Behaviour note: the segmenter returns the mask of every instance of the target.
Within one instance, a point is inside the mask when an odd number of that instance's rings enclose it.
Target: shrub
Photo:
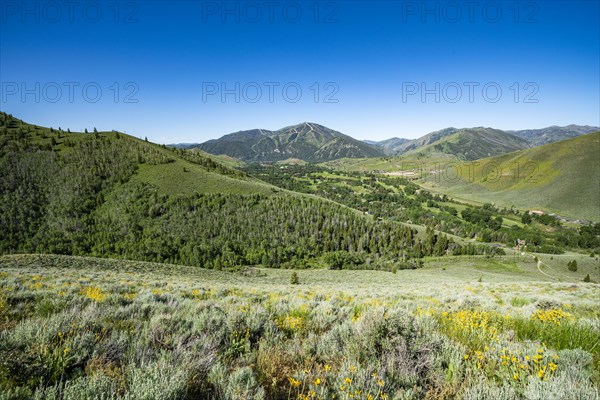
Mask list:
[[[231,374],[226,390],[226,399],[246,399],[261,400],[265,398],[265,392],[263,388],[259,386],[259,383],[252,369],[248,367],[243,367],[236,370]]]
[[[571,260],[573,261],[568,262],[568,269],[573,272],[576,272],[578,268],[577,265],[577,261],[575,260]]]

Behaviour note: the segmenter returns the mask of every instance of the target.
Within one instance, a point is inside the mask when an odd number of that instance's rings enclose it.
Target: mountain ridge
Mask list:
[[[554,125],[544,128],[536,129],[514,130],[508,130],[507,132],[525,139],[529,141],[532,147],[569,139],[582,135],[598,131],[600,128],[595,126],[571,124],[563,127]]]
[[[529,142],[517,136],[496,129],[479,127],[477,128],[457,129],[451,128],[441,131],[435,132],[422,138],[416,143],[409,143],[402,155],[409,156],[413,155],[422,158],[430,157],[438,155],[448,155],[457,158],[461,160],[472,161],[482,158],[508,153],[530,147]]]
[[[305,122],[273,131],[265,129],[253,129],[234,132],[202,143],[180,144],[168,145],[175,148],[198,149],[214,155],[232,157],[244,162],[281,162],[288,159],[294,159],[306,162],[325,162],[343,158],[364,158],[388,156],[415,155],[427,156],[433,153],[447,157],[455,157],[466,160],[488,157],[568,139],[593,132],[600,128],[586,125],[549,126],[545,128],[520,130],[502,130],[489,127],[456,128],[450,127],[431,132],[416,139],[410,139],[395,137],[381,141],[359,140],[319,124],[311,122]]]
[[[433,143],[459,131],[482,129],[492,129],[495,131],[500,131],[527,140],[529,147],[534,147],[572,138],[599,130],[599,127],[584,125],[571,124],[564,126],[559,126],[555,125],[543,128],[518,130],[504,130],[487,127],[458,128],[450,127],[432,132],[415,139],[404,139],[392,138],[380,141],[364,141],[382,150],[388,156],[395,156],[402,155],[410,151]]]

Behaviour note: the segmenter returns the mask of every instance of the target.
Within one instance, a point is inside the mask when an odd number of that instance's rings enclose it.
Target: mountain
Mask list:
[[[45,253],[93,256],[181,264],[219,269],[246,265],[304,267],[321,264],[328,257],[338,258],[350,251],[352,259],[371,268],[386,268],[402,254],[410,258],[433,254],[433,245],[424,246],[422,240],[433,241],[434,237],[420,238],[413,227],[391,221],[379,221],[359,211],[313,195],[288,191],[266,183],[216,161],[200,150],[187,150],[167,148],[114,131],[89,133],[69,132],[33,125],[0,112],[0,253]],[[285,129],[279,136],[289,144],[300,145],[292,136],[333,136],[314,152],[320,157],[335,156],[347,142],[323,127]],[[241,137],[263,137],[264,131],[254,131]],[[446,251],[451,242],[444,241]]]
[[[389,155],[395,154],[400,147],[406,143],[411,141],[410,139],[400,138],[395,137],[381,141],[364,140],[364,142],[381,150],[384,154]]]
[[[219,155],[226,155],[250,162],[275,162],[292,158],[312,162],[321,162],[341,158],[382,157],[382,152],[367,144],[336,131],[314,123],[303,123],[273,131],[257,129],[237,132],[194,146],[209,153]]]
[[[456,130],[455,128],[450,128],[440,131],[432,133],[414,141],[409,142],[401,146],[403,156],[415,156],[421,158],[433,158],[446,155],[469,161],[476,160],[482,158],[506,153],[530,147],[528,141],[516,136],[503,131],[490,128],[481,128],[473,128]]]
[[[528,141],[509,133],[496,129],[479,127],[458,129],[451,127],[430,133],[420,138],[413,140],[394,138],[378,142],[371,142],[373,146],[377,147],[385,154],[389,156],[403,156],[421,158],[449,158],[456,157],[463,160],[469,160],[501,154],[529,147]]]
[[[420,138],[408,141],[394,149],[396,151],[392,154],[396,155],[404,153],[408,151],[414,150],[421,147],[426,146],[444,138],[445,137],[452,134],[458,130],[456,128],[450,127],[438,131],[432,132]]]
[[[385,155],[390,156],[399,155],[408,151],[422,147],[435,142],[445,137],[458,131],[458,129],[450,127],[450,128],[443,129],[438,131],[432,132],[417,139],[408,139],[395,137],[381,141],[371,141],[365,140],[364,142],[381,150]]]
[[[469,168],[463,168],[463,173],[458,175],[460,179],[435,179],[431,177],[426,180],[426,187],[443,193],[481,202],[488,202],[507,207],[513,206],[523,209],[534,209],[558,214],[564,216],[595,221],[600,221],[598,202],[600,191],[598,180],[600,173],[600,132],[595,132],[571,139],[488,158],[480,159]]]
[[[415,140],[393,138],[379,142],[369,141],[365,142],[383,151],[385,155],[390,156],[402,155],[442,140],[447,137],[461,131],[471,137],[458,140],[462,146],[475,146],[474,148],[464,147],[462,149],[438,148],[443,153],[457,156],[463,159],[471,159],[481,153],[484,157],[499,154],[508,151],[513,151],[521,148],[534,147],[559,141],[564,140],[599,130],[598,127],[575,125],[569,125],[564,127],[554,126],[540,129],[505,131],[489,128],[469,128],[457,129],[452,127],[433,132]],[[477,132],[491,135],[488,141],[484,137],[482,142],[471,136]],[[491,150],[488,155],[479,147],[487,141],[493,144]],[[516,136],[527,141],[527,146],[522,142],[515,141],[512,136]],[[501,136],[501,131],[511,136]]]
[[[512,131],[505,131],[527,140],[532,147],[548,144],[568,139],[600,130],[598,127],[575,125],[574,124],[563,127],[555,126],[539,129],[522,130]]]

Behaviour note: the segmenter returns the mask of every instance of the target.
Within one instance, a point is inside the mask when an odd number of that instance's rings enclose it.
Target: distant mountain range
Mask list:
[[[418,157],[456,157],[463,160],[475,160],[480,158],[489,157],[560,141],[596,131],[600,128],[591,126],[569,125],[564,127],[554,126],[540,129],[509,131],[481,127],[456,129],[452,127],[433,132],[417,139],[393,138],[381,141],[360,141],[339,132],[318,124],[306,122],[301,124],[287,127],[274,131],[258,129],[237,132],[199,144],[174,144],[170,147],[193,149],[197,148],[212,154],[232,157],[248,162],[274,162],[292,159],[310,162],[324,162],[342,158],[362,158],[404,155]]]
[[[395,137],[381,141],[376,141],[364,140],[364,142],[369,144],[381,150],[386,155],[395,153],[398,149],[402,148],[405,144],[411,142],[411,139],[399,138]]]
[[[525,139],[533,146],[538,146],[552,143],[576,137],[585,134],[591,133],[599,130],[599,127],[574,125],[569,125],[564,127],[554,126],[540,129],[536,129],[513,131],[505,131],[507,132]]]
[[[400,138],[393,138],[377,142],[373,141],[364,141],[379,149],[388,156],[395,156],[404,154],[438,142],[442,147],[437,147],[440,151],[463,159],[472,160],[478,158],[502,154],[512,151],[557,142],[593,132],[598,131],[599,127],[576,125],[570,125],[563,127],[555,126],[539,129],[504,131],[484,127],[464,129],[448,128],[430,133],[420,138],[412,140]],[[448,143],[458,143],[461,147],[453,146]],[[523,141],[515,140],[514,136],[525,140]],[[447,137],[454,135],[451,140]]]

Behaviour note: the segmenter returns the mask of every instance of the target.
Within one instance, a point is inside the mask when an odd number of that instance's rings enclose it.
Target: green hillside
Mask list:
[[[74,133],[34,126],[2,113],[0,122],[0,253],[33,252],[103,256],[221,268],[243,265],[294,266],[332,265],[375,268],[401,268],[416,265],[406,260],[445,252],[453,242],[433,233],[425,238],[418,238],[415,230],[397,222],[375,220],[355,210],[315,196],[298,194],[275,187],[217,162],[200,152],[166,148],[116,132]]]
[[[473,166],[472,183],[466,173],[462,175],[460,180],[438,179],[427,179],[425,186],[445,193],[483,202],[492,202],[496,204],[509,207],[513,205],[518,208],[527,209],[537,209],[566,216],[596,221],[600,221],[598,202],[600,198],[599,176],[600,170],[600,131],[571,139],[534,148],[479,160]]]
[[[79,173],[88,173],[100,179],[117,177],[123,181],[131,179],[138,182],[152,184],[162,193],[259,193],[268,193],[272,188],[260,181],[251,178],[219,162],[212,156],[200,151],[186,152],[157,145],[116,131],[87,133],[66,131],[32,125],[0,112],[0,155],[4,162],[17,161],[31,162],[30,168],[38,168],[40,173],[49,175],[51,171],[55,172],[66,164],[72,164],[68,172]],[[74,169],[77,165],[90,170],[88,171]]]

